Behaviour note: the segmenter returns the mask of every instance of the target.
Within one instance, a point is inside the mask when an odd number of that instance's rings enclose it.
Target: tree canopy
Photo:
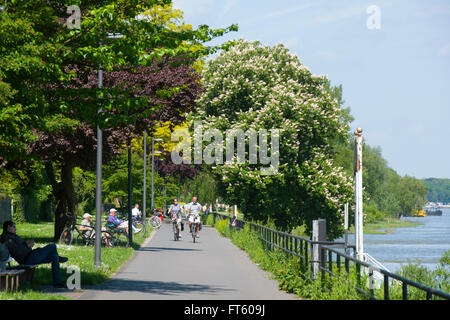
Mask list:
[[[326,78],[315,76],[300,62],[297,56],[290,54],[287,48],[282,45],[271,47],[262,45],[258,42],[249,42],[242,40],[222,52],[214,60],[210,62],[204,75],[204,90],[199,101],[200,107],[192,119],[203,120],[203,132],[211,128],[219,129],[224,134],[227,130],[240,129],[244,131],[253,129],[257,132],[261,129],[279,129],[279,168],[270,175],[261,174],[264,163],[251,164],[247,161],[242,163],[236,161],[229,163],[213,165],[213,171],[217,176],[219,187],[225,200],[229,203],[235,203],[246,216],[255,220],[273,220],[278,227],[287,230],[304,223],[311,232],[312,220],[326,217],[328,234],[331,239],[339,236],[343,230],[341,223],[344,204],[352,199],[352,180],[345,175],[343,170],[333,165],[331,142],[335,139],[343,139],[349,129],[342,119],[343,112],[337,100],[332,98],[325,88]],[[246,153],[250,143],[246,140]],[[271,154],[275,152],[272,145]]]
[[[9,168],[26,167],[31,160],[44,161],[57,203],[55,230],[55,238],[62,229],[64,211],[74,212],[75,202],[72,171],[74,167],[88,168],[91,164],[97,143],[94,129],[97,125],[104,129],[105,159],[118,154],[125,144],[130,145],[132,137],[158,122],[182,123],[186,112],[194,110],[194,102],[199,90],[199,78],[194,68],[196,59],[215,51],[219,47],[208,47],[201,44],[237,28],[233,25],[225,29],[212,29],[205,25],[195,29],[183,26],[176,28],[170,24],[172,17],[164,17],[160,12],[169,12],[171,1],[162,0],[102,1],[51,1],[38,0],[33,2],[19,1],[5,1],[0,19],[0,47],[4,49],[0,53],[0,165]],[[77,5],[80,9],[80,28],[68,28],[67,7]],[[98,87],[98,71],[101,67],[104,72],[103,87]],[[160,19],[147,19],[146,14],[156,12]]]

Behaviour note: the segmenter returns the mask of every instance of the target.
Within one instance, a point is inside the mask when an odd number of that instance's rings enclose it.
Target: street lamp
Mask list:
[[[157,142],[164,141],[161,139],[159,139],[152,137],[152,172],[151,191],[151,210],[154,210],[154,154],[156,153],[160,154],[162,152],[158,151],[154,152],[154,144],[155,140]]]
[[[143,171],[144,169],[143,188],[143,232],[145,236],[146,230],[146,188],[147,168],[147,140],[147,132],[145,129],[144,131],[143,145],[144,153],[144,166]]]
[[[97,144],[96,167],[96,219],[95,232],[96,236],[95,241],[95,246],[94,263],[95,267],[101,267],[101,234],[102,236],[101,227],[101,223],[103,211],[102,194],[102,139],[103,141],[102,131],[99,125],[97,123]],[[98,71],[98,87],[100,90],[103,86],[103,72],[101,64]],[[113,33],[108,33],[107,38],[122,38],[124,35]],[[100,115],[103,109],[100,107],[97,113]],[[101,47],[103,43],[99,42],[99,47]]]
[[[103,209],[102,202],[102,138],[102,131],[99,125],[97,123],[97,143],[96,166],[96,221],[95,232],[96,236],[95,241],[95,250],[94,263],[95,267],[101,267],[101,235],[101,222]],[[98,89],[102,88],[103,84],[103,72],[100,65],[98,72]],[[98,111],[99,115],[102,111],[101,106]]]

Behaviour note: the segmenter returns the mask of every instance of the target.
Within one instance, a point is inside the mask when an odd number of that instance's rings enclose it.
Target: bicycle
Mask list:
[[[135,234],[139,236],[144,234],[144,232],[140,232],[145,228],[143,228],[144,222],[144,218],[142,215],[138,217],[134,216],[132,218],[133,232]],[[137,229],[141,229],[138,231],[134,231],[134,228]]]
[[[88,232],[84,231],[80,231],[77,227],[77,219],[75,215],[72,215],[70,212],[65,214],[68,219],[59,240],[59,243],[68,245],[72,244],[74,238],[73,234],[75,229],[78,233],[78,234],[75,240],[76,245],[83,243],[87,246],[95,244],[95,229],[93,228]],[[108,233],[107,231],[102,231],[102,243],[107,243]]]
[[[199,232],[201,230],[201,226],[200,217],[199,216],[194,218],[194,221],[191,226],[193,228],[191,229],[192,233],[193,243],[197,242],[196,241],[196,232],[198,227]]]
[[[77,217],[69,212],[64,214],[67,218],[66,224],[59,238],[59,243],[67,245],[71,245],[73,241],[73,232],[75,229],[78,233],[77,240],[76,238],[76,243],[83,241],[85,245],[89,245],[91,242],[90,237],[91,239],[91,233],[84,232],[80,231],[77,227]]]
[[[106,227],[106,231],[110,236],[109,243],[110,241],[111,246],[115,247],[124,245],[127,249],[128,248],[130,244],[129,240],[129,236],[127,232],[123,229],[109,223],[108,218],[106,218],[106,222],[105,227]]]
[[[180,239],[180,231],[178,227],[178,223],[177,223],[176,219],[172,221],[173,230],[174,236],[174,240],[177,241]]]
[[[156,209],[155,209],[152,214],[148,222],[149,224],[152,228],[158,229],[160,228],[162,223],[160,218],[156,213]]]

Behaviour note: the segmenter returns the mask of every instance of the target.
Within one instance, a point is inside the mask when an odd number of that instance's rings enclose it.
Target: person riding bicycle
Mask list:
[[[173,199],[173,203],[170,207],[168,213],[171,218],[172,222],[176,221],[179,232],[179,237],[181,237],[181,231],[182,211],[183,209],[181,205],[179,204],[178,203],[177,198]]]
[[[202,208],[201,204],[197,202],[197,197],[193,197],[191,204],[190,202],[188,207],[187,214],[189,218],[189,223],[190,233],[192,233],[192,223],[196,223],[197,224],[196,229],[196,237],[199,238],[200,218],[200,212],[202,212]]]

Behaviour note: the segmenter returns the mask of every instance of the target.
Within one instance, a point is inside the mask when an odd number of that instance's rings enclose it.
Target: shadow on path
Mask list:
[[[145,294],[166,295],[170,295],[188,293],[193,294],[191,293],[222,294],[226,292],[236,291],[233,289],[229,289],[217,286],[204,285],[198,284],[186,284],[175,282],[151,281],[146,281],[126,279],[115,279],[110,281],[109,281],[98,287],[93,287],[89,290],[95,290],[108,291],[114,293],[126,292],[133,291]]]
[[[182,248],[164,247],[142,247],[135,251],[202,251],[204,250],[194,249]]]

